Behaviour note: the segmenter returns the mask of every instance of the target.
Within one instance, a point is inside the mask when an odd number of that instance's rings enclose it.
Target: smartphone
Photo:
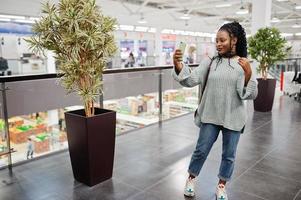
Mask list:
[[[186,43],[181,41],[178,45],[178,49],[180,49],[182,54],[186,53],[185,52],[186,47]]]
[[[182,54],[183,55],[184,55],[186,47],[186,43],[181,41],[182,42],[178,43],[177,48],[178,49],[180,50]],[[182,55],[182,57],[182,58],[178,59],[178,61],[183,61],[183,57]]]

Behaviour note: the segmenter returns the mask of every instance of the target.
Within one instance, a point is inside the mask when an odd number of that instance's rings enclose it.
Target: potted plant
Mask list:
[[[250,37],[248,41],[249,45],[248,49],[250,54],[252,58],[259,62],[259,67],[258,65],[257,71],[261,73],[261,78],[258,78],[258,95],[254,102],[254,108],[256,111],[267,112],[272,110],[273,103],[276,83],[276,79],[268,78],[268,71],[270,67],[278,61],[283,59],[287,56],[289,48],[287,48],[286,44],[286,40],[280,35],[280,31],[275,28],[266,27],[259,29],[255,35]]]
[[[85,184],[91,186],[108,179],[112,177],[115,141],[116,112],[95,107],[95,102],[101,91],[101,79],[104,68],[108,60],[117,50],[113,34],[116,20],[103,15],[94,0],[60,0],[57,5],[48,3],[44,4],[42,11],[43,17],[33,25],[33,32],[36,34],[27,40],[32,50],[36,53],[41,53],[45,49],[55,52],[55,57],[59,64],[60,78],[62,84],[68,92],[77,92],[83,101],[84,109],[66,112],[65,115],[68,143],[73,173],[76,180]]]

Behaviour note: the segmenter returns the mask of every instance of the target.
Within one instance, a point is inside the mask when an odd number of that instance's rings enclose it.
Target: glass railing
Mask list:
[[[284,59],[283,61],[279,61],[276,63],[270,68],[269,73],[272,77],[279,81],[280,81],[281,73],[282,72],[300,72],[301,70],[301,58],[290,58],[288,59]]]
[[[79,97],[74,94],[66,95],[65,90],[58,83],[59,79],[57,74],[39,74],[41,75],[13,76],[8,76],[0,77],[1,87],[1,108],[0,131],[1,135],[0,146],[0,167],[4,167],[8,166],[11,170],[12,164],[23,162],[56,152],[68,149],[64,116],[65,111],[81,108],[81,103]],[[99,96],[99,104],[106,108],[117,112],[116,134],[118,135],[168,119],[186,114],[194,111],[197,107],[199,87],[183,88],[171,77],[172,66],[162,66],[160,67],[142,67],[123,69],[109,69],[104,72],[103,79],[103,95]],[[192,68],[198,65],[191,65]]]
[[[1,76],[10,75],[20,75],[37,74],[46,73],[48,72],[47,65],[47,59],[34,57],[23,57],[25,58],[17,59],[6,59],[7,65],[5,69],[0,68],[0,74]]]

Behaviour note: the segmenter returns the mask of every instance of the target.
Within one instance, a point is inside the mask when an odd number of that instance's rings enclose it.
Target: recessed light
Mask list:
[[[276,23],[280,22],[280,19],[279,19],[275,17],[274,16],[271,20],[272,23]]]
[[[241,15],[248,14],[249,13],[247,9],[246,9],[242,6],[236,13],[236,14]]]
[[[292,28],[301,28],[301,25],[296,23],[297,24],[292,25]]]
[[[293,33],[281,33],[281,36],[286,37],[293,36]]]
[[[141,24],[146,24],[148,22],[146,20],[142,19],[141,19],[137,22]]]
[[[191,18],[189,15],[190,14],[184,14],[184,15],[180,17],[180,19],[187,20]]]
[[[214,7],[217,7],[218,8],[231,7],[231,4],[219,4]]]

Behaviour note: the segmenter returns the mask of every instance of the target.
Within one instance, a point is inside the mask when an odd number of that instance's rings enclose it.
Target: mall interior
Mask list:
[[[32,29],[35,23],[43,18],[42,5],[45,0],[0,0],[0,80],[1,84],[0,107],[0,200],[7,200],[180,200],[185,199],[214,200],[223,150],[223,138],[220,132],[195,183],[195,197],[188,197],[182,194],[188,175],[187,170],[199,136],[199,128],[194,123],[194,112],[198,108],[201,91],[201,86],[183,87],[173,77],[173,55],[181,42],[186,44],[183,60],[193,71],[205,58],[216,56],[216,33],[223,24],[237,21],[244,27],[247,39],[253,37],[259,29],[267,27],[276,27],[289,48],[284,59],[278,60],[270,66],[267,79],[275,82],[271,95],[264,94],[264,98],[272,97],[270,110],[255,110],[255,100],[244,100],[247,116],[247,120],[237,148],[234,171],[231,180],[226,184],[228,199],[233,200],[301,200],[301,0],[106,0],[95,0],[103,15],[115,18],[117,22],[114,26],[114,35],[117,51],[107,62],[102,77],[102,92],[97,95],[95,105],[116,114],[112,143],[101,142],[92,147],[93,139],[85,138],[85,149],[77,151],[81,161],[88,160],[91,171],[87,172],[92,179],[103,171],[103,166],[111,162],[106,158],[99,162],[101,167],[90,167],[108,151],[103,146],[112,148],[112,176],[89,186],[75,175],[76,162],[71,161],[71,140],[67,134],[66,118],[65,113],[83,109],[82,99],[75,93],[67,94],[60,81],[59,64],[53,51],[47,51],[43,54],[34,53],[26,40],[35,34]],[[248,55],[254,77],[260,79],[261,75],[257,70],[260,62]],[[98,129],[99,135],[106,135],[105,128]],[[61,0],[50,0],[49,2],[57,5]],[[96,157],[91,151],[96,151]]]

